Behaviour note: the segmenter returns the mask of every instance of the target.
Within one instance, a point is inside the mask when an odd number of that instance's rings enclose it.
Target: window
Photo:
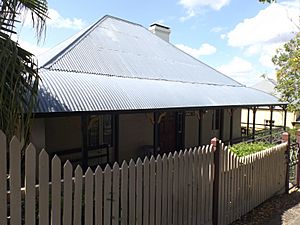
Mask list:
[[[88,135],[88,148],[97,148],[102,145],[105,144],[112,146],[113,144],[113,139],[112,134],[113,136],[112,127],[112,116],[110,115],[93,115],[88,117],[88,129],[87,133]]]
[[[218,130],[220,129],[221,117],[221,111],[222,110],[218,109],[213,111],[212,120],[212,130]]]

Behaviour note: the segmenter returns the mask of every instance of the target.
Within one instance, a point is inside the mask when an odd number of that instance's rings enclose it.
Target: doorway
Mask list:
[[[219,109],[215,109],[217,110],[213,110],[212,117],[212,137],[215,137],[220,138],[220,134],[221,120],[221,110]]]
[[[184,113],[180,112],[167,112],[163,117],[160,122],[159,127],[159,145],[160,149],[159,153],[162,154],[176,151],[177,150],[182,149],[184,146]]]

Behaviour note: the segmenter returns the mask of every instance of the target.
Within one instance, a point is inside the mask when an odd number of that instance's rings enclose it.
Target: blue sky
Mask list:
[[[291,38],[299,29],[300,0],[280,1],[275,4],[262,4],[255,0],[166,0],[162,1],[154,0],[150,1],[130,0],[123,1],[109,0],[86,1],[82,0],[49,0],[49,15],[51,19],[47,21],[46,39],[38,45],[28,19],[20,30],[19,42],[22,46],[38,55],[73,35],[80,30],[94,23],[102,17],[107,14],[131,21],[147,27],[155,21],[171,27],[170,42],[198,59],[245,84],[250,85],[258,81],[263,73],[275,78],[275,69],[270,58],[275,54],[275,50]],[[27,19],[30,15],[23,15]]]

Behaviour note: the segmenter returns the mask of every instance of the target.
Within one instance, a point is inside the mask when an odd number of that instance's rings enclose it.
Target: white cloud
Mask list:
[[[255,83],[259,78],[259,75],[253,66],[252,63],[246,60],[239,57],[234,57],[229,63],[221,66],[217,67],[217,71],[218,70],[226,75],[231,77],[239,82],[247,85]]]
[[[254,17],[245,19],[234,27],[235,28],[225,35],[221,36],[227,40],[229,46],[242,48],[244,51],[244,56],[254,56],[258,58],[261,65],[268,68],[274,68],[272,61],[271,63],[272,56],[274,56],[277,48],[281,47],[283,43],[287,42],[290,39],[299,31],[298,24],[299,26],[300,4],[294,1],[272,4],[271,4],[266,8],[262,10]]]
[[[204,11],[204,8],[210,8],[214,10],[219,10],[225,6],[229,4],[230,0],[179,0],[179,4],[183,6],[186,10],[186,15],[182,17],[180,17],[180,21],[185,21],[195,16]]]
[[[229,75],[238,74],[242,74],[251,72],[253,69],[253,67],[251,63],[250,62],[239,57],[234,57],[233,60],[228,63],[228,64],[218,67],[218,71],[219,70],[223,73]]]
[[[210,31],[215,33],[219,33],[225,30],[227,28],[223,27],[213,27]]]
[[[246,19],[240,23],[231,31],[227,35],[229,45],[235,47],[242,47],[251,45],[259,43],[271,43],[284,41],[292,37],[293,33],[298,31],[296,24],[298,24],[299,18],[299,8],[291,7],[285,4],[270,4],[266,9],[262,10],[254,17]]]
[[[176,48],[177,47],[188,54],[196,58],[200,58],[198,57],[205,55],[210,55],[214,54],[217,50],[215,47],[207,43],[203,43],[198,49],[192,48],[188,46],[181,44],[176,44]]]
[[[203,7],[209,7],[215,10],[219,10],[226,5],[229,4],[230,0],[180,0],[179,3],[180,4],[185,8],[189,10],[195,9]]]
[[[47,51],[48,49],[49,51],[49,48],[41,47],[37,45],[29,43],[29,42],[22,40],[19,39],[18,42],[21,47],[37,56]]]
[[[187,12],[187,15],[180,17],[180,21],[183,22],[195,16],[196,14],[194,10],[187,10],[186,14]]]
[[[61,15],[60,15],[58,11],[55,10],[50,8],[48,11],[48,15],[49,19],[48,18],[46,22],[47,26],[48,26],[56,28],[64,28],[78,30],[82,29],[85,25],[85,23],[82,19],[76,18],[65,18]],[[32,14],[24,12],[26,13],[20,16],[23,18],[24,18],[24,25],[27,26],[32,26],[32,20],[31,15]]]

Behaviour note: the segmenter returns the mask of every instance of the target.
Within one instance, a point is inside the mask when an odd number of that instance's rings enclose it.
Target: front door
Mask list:
[[[159,152],[160,154],[167,153],[176,149],[176,126],[175,113],[171,112],[168,112],[161,120],[159,126],[159,145],[160,149]]]
[[[183,129],[184,125],[183,122],[184,120],[183,113],[173,112],[167,112],[162,118],[159,125],[159,145],[160,149],[159,153],[162,154],[166,153],[173,152],[182,148],[184,143],[183,142]]]

